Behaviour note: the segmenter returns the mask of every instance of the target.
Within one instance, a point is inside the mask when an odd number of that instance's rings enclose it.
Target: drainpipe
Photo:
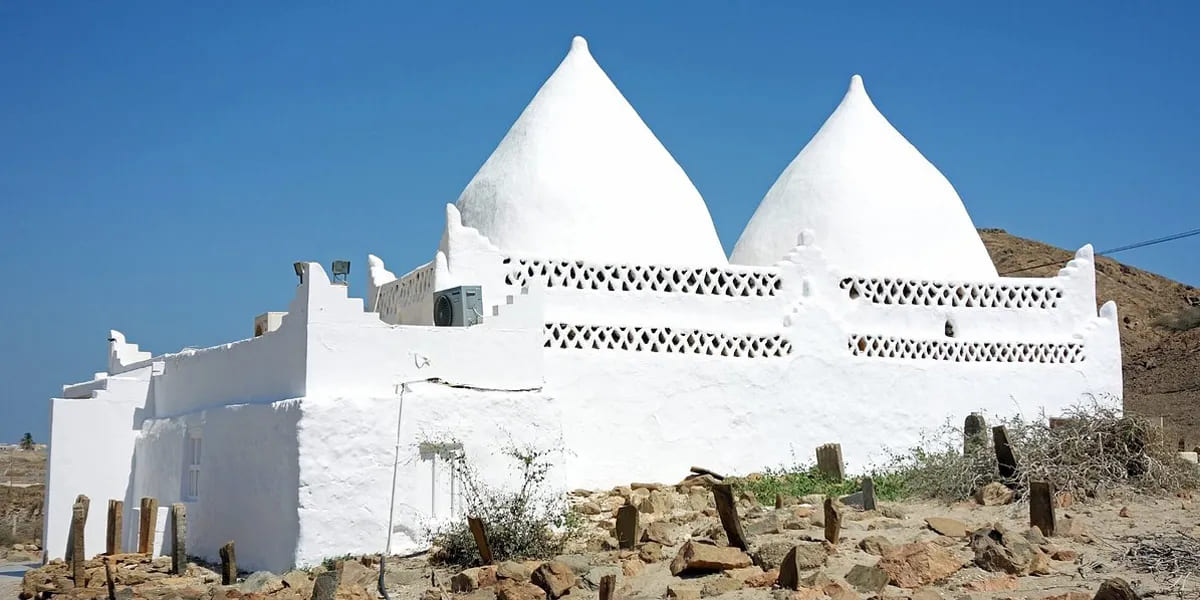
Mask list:
[[[428,382],[434,380],[431,378],[407,381],[397,385],[398,405],[398,410],[392,479],[392,484],[389,505],[388,529],[385,548],[380,558],[380,567],[377,585],[379,592],[385,600],[391,600],[385,588],[385,571],[386,559],[391,553],[391,548],[394,519],[395,492],[398,475],[398,469],[401,445],[401,430],[403,413],[404,395],[409,389],[408,384],[413,383]]]

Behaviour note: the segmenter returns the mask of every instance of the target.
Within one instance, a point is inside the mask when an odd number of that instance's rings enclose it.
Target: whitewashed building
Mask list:
[[[188,503],[190,553],[215,559],[220,545],[234,539],[242,566],[277,570],[351,552],[379,552],[386,538],[397,443],[400,468],[395,492],[396,552],[422,546],[421,525],[455,510],[449,473],[429,442],[458,440],[468,459],[491,473],[504,469],[498,450],[509,443],[564,448],[558,478],[568,487],[608,486],[633,480],[676,481],[693,463],[728,472],[746,472],[810,456],[815,445],[840,441],[850,468],[862,468],[886,446],[909,446],[927,429],[974,412],[1052,414],[1088,396],[1118,399],[1122,389],[1116,307],[1111,301],[1097,310],[1092,249],[1086,245],[1054,278],[999,278],[958,195],[948,181],[877,111],[857,75],[834,113],[772,186],[727,260],[700,193],[576,37],[569,52],[454,204],[447,205],[444,236],[428,262],[396,278],[375,255],[368,258],[368,298],[354,298],[317,263],[296,263],[300,282],[285,313],[267,313],[255,321],[255,337],[207,349],[155,355],[111,332],[107,372],[65,388],[53,401],[45,544],[51,558],[64,552],[72,500],[83,492],[99,507],[109,498],[125,500],[126,546],[132,548],[138,498]],[[463,285],[466,307],[442,307],[473,326],[435,326],[435,296]],[[95,507],[86,532],[87,549],[103,548],[105,521]]]

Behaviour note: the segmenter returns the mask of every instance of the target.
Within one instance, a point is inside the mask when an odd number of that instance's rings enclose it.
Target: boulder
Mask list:
[[[643,513],[660,514],[668,514],[672,511],[673,503],[670,493],[662,490],[651,490],[646,498],[637,503],[639,511]],[[635,490],[635,494],[644,489]]]
[[[781,565],[785,556],[790,552],[794,545],[786,541],[772,541],[760,545],[752,549],[751,555],[754,563],[766,570],[776,569]]]
[[[720,547],[707,545],[689,541],[682,546],[670,566],[671,574],[677,576],[683,573],[693,573],[708,572],[747,567],[752,564],[751,558],[739,549],[730,547]]]
[[[583,577],[584,581],[590,588],[595,589],[599,588],[602,578],[606,576],[611,575],[619,577],[625,573],[621,567],[613,566],[598,566],[593,568]]]
[[[565,563],[557,560],[544,563],[533,571],[530,578],[531,582],[544,590],[551,599],[556,599],[562,596],[576,584],[578,579],[571,567]]]
[[[972,534],[970,545],[975,554],[974,563],[984,570],[1019,575],[1029,574],[1032,567],[1038,566],[1034,561],[1043,553],[1023,536],[1010,534],[997,526],[978,530]]]
[[[602,513],[603,509],[599,503],[590,500],[586,500],[577,504],[573,507],[576,512],[585,515],[598,515]]]
[[[641,573],[645,567],[645,563],[640,559],[634,559],[633,558],[622,561],[621,568],[622,573],[627,577],[634,577]]]
[[[845,576],[845,580],[858,591],[867,594],[878,594],[886,587],[890,579],[888,573],[878,567],[862,565],[854,565]]]
[[[971,591],[984,592],[994,592],[1014,590],[1020,586],[1017,577],[1012,575],[994,577],[970,581],[963,585],[964,588]]]
[[[661,561],[663,558],[663,546],[655,542],[649,542],[642,545],[639,549],[639,558],[646,563],[651,563]]]
[[[664,521],[656,521],[647,526],[642,536],[641,541],[646,542],[654,542],[666,546],[676,546],[686,541],[689,537],[688,533],[682,526]]]
[[[859,542],[858,547],[863,551],[869,554],[877,556],[882,556],[895,547],[891,541],[882,536],[868,536]]]
[[[546,592],[540,586],[527,582],[521,582],[513,580],[502,580],[496,585],[497,600],[546,600],[547,596]]]
[[[1136,593],[1126,581],[1120,578],[1112,578],[1102,583],[1093,600],[1137,600],[1139,597]]]
[[[944,536],[956,538],[966,538],[969,532],[967,525],[960,521],[953,519],[942,517],[930,517],[925,519],[926,523],[930,529]]]
[[[518,581],[528,581],[533,570],[521,563],[514,561],[502,561],[496,568],[496,575],[497,579],[506,579]]]
[[[580,554],[564,554],[554,557],[553,560],[567,565],[576,575],[581,575],[585,574],[590,570],[591,566],[590,562],[587,556]],[[537,567],[533,567],[535,570]]]
[[[284,580],[280,577],[268,571],[257,571],[248,576],[239,586],[239,590],[244,593],[250,593],[271,594],[284,588]]]
[[[282,576],[282,582],[287,588],[295,590],[298,595],[306,599],[310,598],[312,594],[313,582],[308,573],[304,571],[293,570],[286,573]]]
[[[451,591],[458,593],[471,592],[475,590],[497,584],[497,567],[493,566],[484,566],[466,569],[453,576],[450,581],[451,587]]]
[[[1001,483],[997,482],[991,482],[977,489],[975,493],[975,501],[981,505],[988,506],[1004,505],[1009,504],[1015,499],[1015,492]]]
[[[924,586],[945,579],[963,567],[962,563],[949,550],[930,542],[914,542],[896,547],[881,558],[876,566],[888,573],[890,582],[898,587],[910,589]]]
[[[1066,549],[1057,549],[1051,554],[1051,558],[1056,561],[1073,562],[1078,558],[1078,553],[1072,550]]]
[[[776,568],[748,577],[745,581],[746,587],[753,588],[769,588],[775,585],[778,579],[780,569]]]

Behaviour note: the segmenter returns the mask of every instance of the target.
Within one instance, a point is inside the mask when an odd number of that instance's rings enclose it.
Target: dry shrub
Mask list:
[[[1200,327],[1200,306],[1187,308],[1172,314],[1159,317],[1154,322],[1155,325],[1179,332],[1187,331],[1195,328]]]
[[[1023,495],[1028,491],[1030,481],[1048,481],[1058,491],[1072,492],[1080,497],[1094,496],[1098,490],[1127,485],[1148,492],[1174,492],[1198,487],[1200,479],[1196,466],[1182,461],[1166,443],[1161,430],[1145,419],[1123,415],[1108,403],[1092,402],[1068,409],[1062,417],[1063,423],[1052,429],[1044,415],[1034,421],[1018,416],[990,423],[1004,425],[1018,464],[1016,476],[1005,483]],[[1001,481],[993,448],[963,454],[962,429],[948,424],[924,439],[921,447],[893,457],[892,468],[903,473],[907,492],[913,495],[950,500],[966,498],[987,482]]]
[[[503,453],[516,461],[520,484],[518,489],[495,487],[486,484],[472,465],[461,453],[451,458],[450,464],[462,486],[462,496],[466,512],[443,526],[427,533],[435,549],[433,558],[439,562],[466,566],[480,563],[480,556],[466,517],[478,517],[483,523],[495,561],[549,558],[561,553],[565,544],[580,532],[578,518],[569,508],[563,494],[547,487],[547,476],[552,466],[551,457],[553,451],[525,447],[505,449]]]

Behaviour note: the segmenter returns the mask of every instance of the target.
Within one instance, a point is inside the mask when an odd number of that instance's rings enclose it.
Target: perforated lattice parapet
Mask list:
[[[873,335],[851,335],[847,346],[853,356],[917,360],[931,360],[961,362],[1047,363],[1053,364],[1077,363],[1085,360],[1084,347],[1079,343],[980,342],[946,340],[921,340]]]
[[[596,265],[579,262],[505,258],[504,263],[513,267],[504,280],[508,285],[525,286],[532,280],[540,278],[547,287],[597,291],[624,292],[644,291],[737,297],[760,297],[775,296],[782,286],[779,273],[772,271],[739,271],[716,268],[681,268],[651,265]]]
[[[861,298],[876,304],[884,304],[986,308],[1054,309],[1063,295],[1062,289],[1051,285],[1019,283],[960,283],[881,278],[859,278],[842,278],[840,285],[852,300]]]
[[[716,356],[755,358],[764,357],[781,357],[791,354],[792,348],[790,341],[779,335],[770,336],[736,335],[714,332],[656,327],[582,325],[551,323],[545,326],[545,347],[561,349],[587,349],[696,354]]]
[[[434,283],[434,266],[432,263],[410,273],[402,278],[385,284],[379,288],[379,294],[376,306],[376,312],[385,317],[397,317],[400,310],[423,300],[432,294]]]

